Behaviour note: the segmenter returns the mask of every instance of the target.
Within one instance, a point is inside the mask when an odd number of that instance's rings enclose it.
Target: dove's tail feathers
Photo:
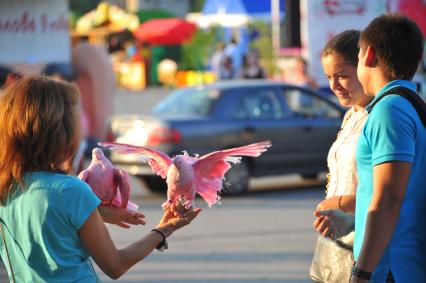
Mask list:
[[[264,141],[247,145],[241,147],[233,148],[226,150],[227,154],[232,155],[246,156],[257,157],[261,155],[264,152],[268,150],[268,148],[272,146],[272,144],[270,140],[266,140],[268,141]]]
[[[218,195],[222,188],[222,185],[223,177],[218,177],[214,178],[203,178],[199,180],[196,180],[196,191],[207,203],[209,207],[213,206],[220,199],[219,195]]]
[[[137,211],[139,207],[140,206],[136,204],[131,201],[129,201],[128,200],[127,209],[133,211]]]
[[[119,197],[118,193],[115,198],[112,201],[112,206],[120,208],[124,208],[122,206],[122,200],[120,195]],[[125,209],[133,211],[137,211],[139,207],[140,206],[136,204],[131,201],[128,201],[126,207],[124,207]]]
[[[123,201],[123,199],[119,190],[118,190],[115,196],[112,201],[112,205],[116,207],[122,208],[126,208],[128,203],[128,200],[125,204]]]

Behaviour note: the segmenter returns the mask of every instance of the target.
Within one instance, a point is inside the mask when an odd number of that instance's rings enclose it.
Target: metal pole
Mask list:
[[[280,48],[280,5],[279,0],[271,0],[271,16],[272,22],[271,20],[272,28],[272,45],[275,57],[278,57]]]

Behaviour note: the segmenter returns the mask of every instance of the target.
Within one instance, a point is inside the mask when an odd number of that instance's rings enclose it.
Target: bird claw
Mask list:
[[[178,205],[183,206],[184,206],[187,202],[184,195],[181,195],[177,202]]]

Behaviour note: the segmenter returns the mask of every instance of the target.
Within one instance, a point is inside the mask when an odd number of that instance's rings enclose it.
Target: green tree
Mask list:
[[[205,1],[206,0],[190,0],[189,3],[190,8],[190,12],[200,12],[202,9],[204,5]]]
[[[100,2],[102,1],[98,0],[70,0],[69,2],[69,6],[70,10],[74,12],[76,15],[80,16],[86,13],[91,10],[95,9],[99,3]]]
[[[179,69],[184,70],[204,70],[205,65],[207,64],[210,56],[213,51],[212,49],[216,40],[217,28],[211,28],[207,30],[198,29],[190,41],[182,45],[182,55],[181,60],[179,64]]]

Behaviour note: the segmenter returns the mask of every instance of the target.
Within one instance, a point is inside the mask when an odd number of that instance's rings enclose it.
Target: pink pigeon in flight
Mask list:
[[[143,147],[126,144],[105,142],[98,143],[100,146],[107,147],[124,154],[140,154],[147,159],[149,164],[155,173],[167,181],[167,194],[168,200],[162,206],[167,209],[183,201],[186,208],[193,207],[194,199],[198,192],[211,208],[219,199],[218,193],[222,190],[222,183],[225,174],[231,167],[231,163],[236,163],[240,162],[242,156],[258,157],[272,145],[270,141],[264,141],[240,147],[223,150],[215,151],[200,157],[196,156],[191,156],[186,153],[171,158],[166,154],[160,151]]]
[[[89,184],[93,191],[100,199],[104,205],[107,204],[118,207],[135,211],[139,206],[129,201],[130,193],[130,179],[127,172],[116,168],[113,165],[105,156],[100,148],[94,148],[92,151],[92,160],[88,168],[82,171],[78,174],[78,178]]]

